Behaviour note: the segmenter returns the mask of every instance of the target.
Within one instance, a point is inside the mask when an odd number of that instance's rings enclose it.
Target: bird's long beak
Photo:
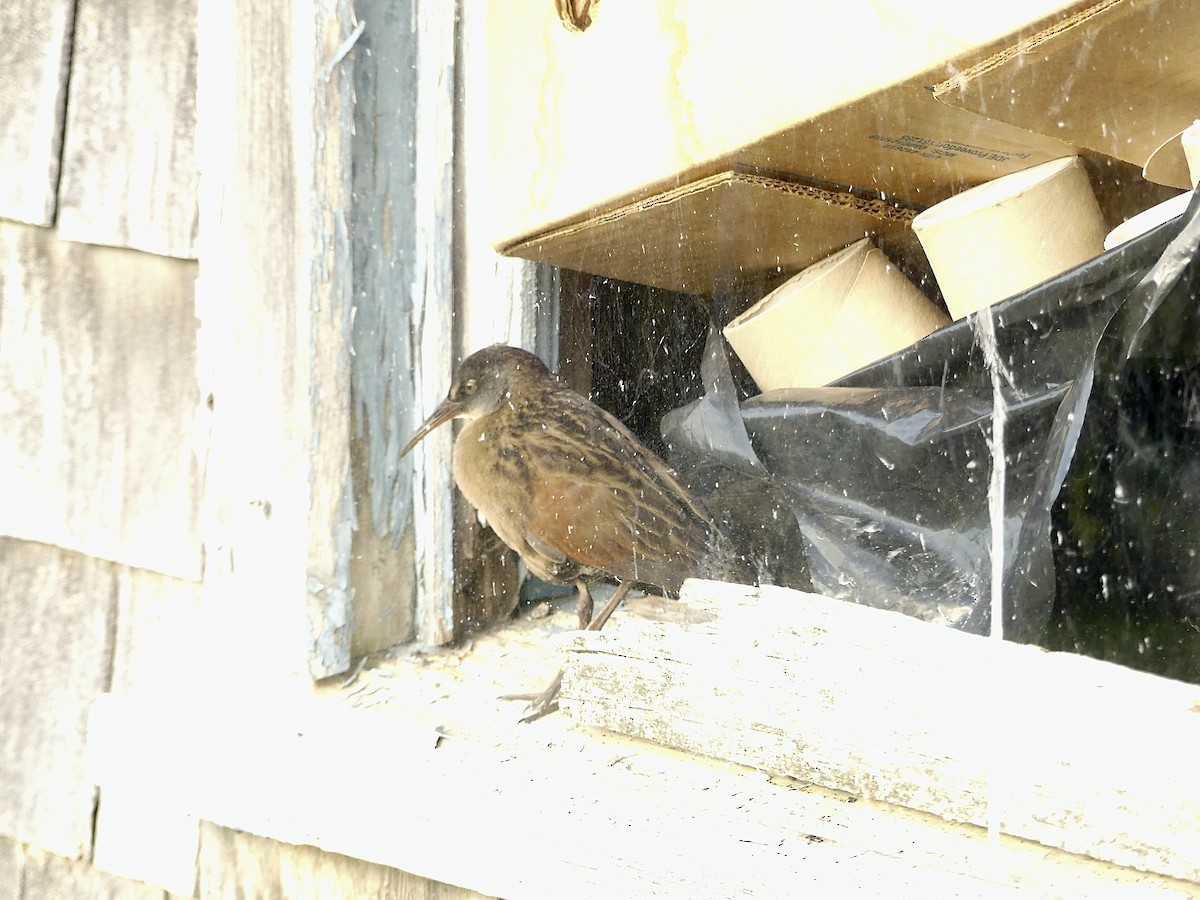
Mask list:
[[[462,407],[462,403],[447,398],[437,407],[412,436],[402,450],[401,457],[405,455],[428,434],[442,424],[454,418],[460,414]]]

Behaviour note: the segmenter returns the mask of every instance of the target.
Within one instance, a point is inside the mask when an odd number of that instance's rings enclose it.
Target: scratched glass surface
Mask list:
[[[730,321],[799,270],[758,273],[703,295],[595,277],[590,285],[592,398],[624,419],[677,469],[754,556],[760,579],[901,612],[953,628],[1085,654],[1172,677],[1200,683],[1200,568],[1194,524],[1200,513],[1200,210],[1177,204],[1165,224],[937,329],[923,339],[823,386],[761,390],[721,332]],[[935,274],[918,247],[891,259],[934,304],[947,305]],[[1105,190],[1116,197],[1133,173],[1119,166]],[[1136,209],[1108,210],[1107,225],[1120,224]],[[1136,184],[1145,206],[1163,195]]]
[[[635,424],[656,448],[662,427],[670,459],[736,529],[773,531],[760,571],[762,579],[911,614],[925,620],[986,635],[997,620],[1006,638],[1077,651],[1174,677],[1200,681],[1200,568],[1193,525],[1200,513],[1200,255],[1200,212],[1193,206],[1185,216],[1021,294],[946,326],[907,348],[824,387],[759,391],[713,324],[702,356],[696,353],[707,323],[694,297],[670,296],[679,313],[664,327],[664,293],[598,279],[595,291],[625,301],[597,313],[595,396]],[[673,395],[682,401],[657,424]],[[1002,553],[993,554],[993,534],[1002,534]]]
[[[732,89],[751,107],[762,86],[740,83],[736,64],[715,84],[693,77],[688,57],[627,61],[579,93],[574,56],[554,57],[537,99],[536,137],[536,160],[506,157],[517,176],[497,189],[526,210],[555,209],[514,255],[547,260],[561,273],[556,340],[538,346],[543,358],[668,462],[750,560],[757,579],[904,613],[949,628],[1082,653],[1200,684],[1200,561],[1193,523],[1200,519],[1200,215],[1187,174],[1161,175],[1185,156],[1163,142],[1193,117],[1131,93],[1126,82],[1144,68],[1153,84],[1168,83],[1180,62],[1137,47],[1144,34],[1184,33],[1175,5],[1162,4],[1127,41],[1103,14],[1075,22],[1052,42],[1028,42],[979,66],[970,51],[910,79],[820,107],[795,87],[773,85],[776,112],[755,139],[715,157],[722,99]],[[810,290],[832,258],[863,240],[883,256],[887,278],[907,284],[904,304],[844,292],[864,309],[853,315]],[[763,326],[767,350],[743,347],[734,336],[769,295],[781,299],[796,282],[801,314]],[[576,51],[604,40],[604,8],[577,0],[554,5]],[[638,169],[639,154],[678,163],[670,178],[626,184],[618,175]],[[882,352],[873,337],[920,306],[924,324]],[[1086,250],[1039,269],[1049,244],[1069,245],[1087,217]],[[618,122],[597,107],[583,130],[568,125],[587,104],[612,95],[624,98]],[[1021,246],[1002,232],[1014,224],[1050,234]],[[1043,197],[1021,217],[988,218],[1029,196]],[[662,105],[653,135],[627,127]],[[632,84],[618,76],[644,70],[677,78]],[[593,200],[565,218],[561,193]],[[1112,51],[1128,64],[1117,74],[1095,63]],[[526,106],[500,98],[519,131]],[[605,192],[578,189],[595,177]],[[1039,194],[1044,180],[1065,192]]]

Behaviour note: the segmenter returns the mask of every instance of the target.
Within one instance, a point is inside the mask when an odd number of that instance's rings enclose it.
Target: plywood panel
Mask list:
[[[199,579],[201,560],[198,521],[202,450],[196,445],[194,421],[200,402],[195,369],[196,323],[193,296],[195,264],[132,252],[59,241],[50,230],[0,222],[0,349],[0,470],[3,474],[4,502],[0,504],[0,533],[67,547],[94,556],[191,579]]]
[[[484,900],[485,895],[426,879],[397,870],[305,846],[296,846],[206,823],[202,825],[199,897],[203,900],[222,900],[245,897],[290,899],[303,896],[327,898],[403,898],[407,900]]]
[[[1040,21],[1055,20],[1088,0],[1028,0],[967,6],[936,0],[882,3],[877,0],[854,0],[818,5],[772,0],[748,7],[715,0],[672,2],[609,0],[596,5],[593,24],[582,33],[567,31],[546,0],[487,4],[492,70],[492,168],[495,194],[493,244],[505,247],[643,194],[709,174],[707,166],[749,144],[817,120],[886,87],[907,82],[920,84],[945,77],[949,61],[972,57],[984,47]],[[820,168],[801,167],[784,152],[756,154],[755,164],[810,177],[826,177],[859,187],[898,193],[890,184],[826,175],[826,167],[846,168],[835,156],[879,155],[868,167],[885,175],[904,167],[909,154],[882,152],[869,141],[859,148],[837,147]],[[898,115],[878,124],[877,137],[917,136]],[[866,107],[862,131],[870,135],[874,110]],[[812,144],[800,138],[790,143],[804,155]]]
[[[74,859],[87,853],[91,845],[94,787],[84,768],[85,729],[88,705],[108,688],[116,607],[113,565],[40,544],[0,538],[0,833]]]
[[[11,2],[0,5],[0,123],[0,173],[0,217],[41,225],[51,225],[54,215],[62,131],[63,105],[66,93],[74,0],[48,0],[37,3]]]
[[[116,4],[95,0],[78,0],[63,153],[58,224],[61,237],[92,243],[130,247],[177,257],[194,257],[198,217],[196,196],[198,177],[194,148],[197,43],[196,0],[128,0]]]

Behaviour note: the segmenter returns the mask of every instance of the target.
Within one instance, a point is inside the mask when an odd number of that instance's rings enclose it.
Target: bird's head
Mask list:
[[[400,455],[406,454],[426,435],[443,423],[455,418],[475,419],[491,414],[520,394],[525,386],[552,381],[553,377],[545,365],[537,356],[518,348],[497,344],[476,352],[464,360],[457,369],[447,396],[411,437]]]

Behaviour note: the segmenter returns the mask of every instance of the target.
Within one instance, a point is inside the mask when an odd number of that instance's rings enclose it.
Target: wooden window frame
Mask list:
[[[798,885],[908,888],[924,896],[971,888],[999,895],[1029,884],[1044,890],[1111,884],[1188,890],[1190,886],[953,824],[884,801],[921,805],[915,791],[860,801],[836,788],[871,791],[868,783],[821,786],[777,776],[823,779],[818,769],[766,773],[585,729],[567,731],[564,720],[661,740],[645,715],[647,682],[610,680],[605,695],[590,692],[582,675],[599,671],[595,656],[640,647],[684,647],[689,640],[655,620],[673,614],[653,606],[601,636],[574,639],[564,691],[564,715],[538,725],[455,732],[434,718],[451,707],[419,706],[420,688],[440,689],[437,665],[401,662],[407,700],[382,711],[352,709],[333,678],[352,665],[357,598],[371,594],[370,576],[353,567],[369,517],[355,489],[353,359],[353,229],[353,84],[347,60],[367,45],[348,6],[229,0],[200,7],[200,274],[197,290],[202,395],[208,398],[204,600],[240,673],[218,691],[207,684],[193,694],[107,696],[93,708],[89,741],[92,769],[103,790],[138,792],[154,815],[170,821],[205,819],[287,841],[310,844],[503,896],[600,896],[652,886],[666,895],[749,893],[773,897]],[[486,336],[534,341],[527,298],[546,291],[547,274],[479,252],[472,263],[454,259],[464,229],[454,189],[456,158],[454,109],[460,14],[476,5],[420,4],[416,15],[418,88],[412,111],[417,131],[416,238],[412,351],[416,405],[395,427],[410,426],[440,398],[456,352]],[[430,645],[454,637],[454,514],[449,472],[450,434],[444,430],[415,451],[410,549],[415,578],[396,597],[416,604],[409,634]],[[875,610],[841,609],[893,636],[921,628],[922,639],[894,648],[900,659],[967,638]],[[1200,722],[1181,689],[1145,682],[1146,699],[1165,702],[1182,739],[1193,741]],[[1179,832],[1180,855],[1148,863],[1131,850],[1116,861],[1198,880],[1192,836]],[[756,612],[736,603],[746,646],[781,627],[777,605]],[[697,586],[673,615],[720,616],[705,604],[733,588]],[[493,668],[511,674],[529,660],[554,661],[553,648],[515,652]],[[817,627],[839,608],[797,609],[791,632]],[[770,769],[770,762],[679,740],[680,747]],[[492,696],[452,708],[489,724]],[[964,677],[988,678],[995,660],[983,652]],[[690,697],[695,719],[711,716],[710,697]],[[1089,670],[1125,680],[1125,670],[1088,660]],[[695,653],[715,637],[693,621]],[[500,286],[502,312],[487,311],[483,297]],[[806,752],[817,758],[828,745],[810,731]],[[388,552],[393,534],[377,535],[376,557]]]

